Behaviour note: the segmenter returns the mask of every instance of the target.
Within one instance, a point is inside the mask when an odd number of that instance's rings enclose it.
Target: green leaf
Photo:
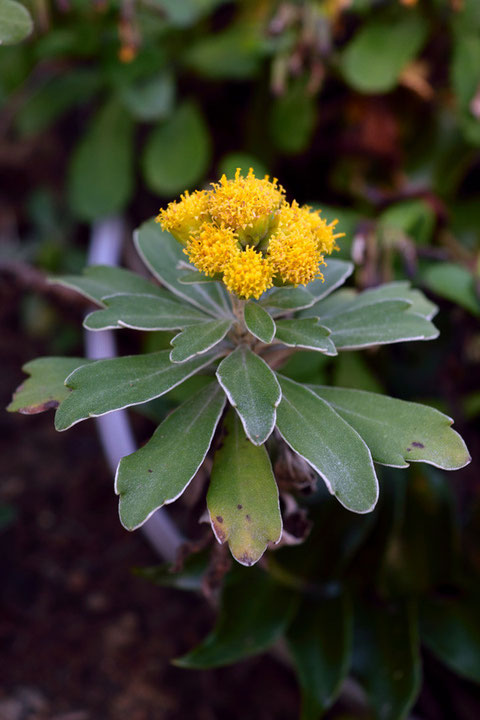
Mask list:
[[[309,307],[316,301],[307,289],[301,286],[295,287],[288,287],[274,288],[270,291],[268,291],[262,296],[261,305],[268,307],[273,307],[281,309],[297,309]]]
[[[173,75],[169,72],[160,72],[146,79],[142,79],[133,84],[128,84],[122,89],[121,98],[127,108],[135,119],[148,122],[166,118],[170,113],[173,107],[175,92],[175,85]]]
[[[187,50],[184,57],[186,64],[199,74],[215,80],[227,78],[238,79],[244,79],[250,77],[257,71],[262,53],[262,38],[259,30],[260,26],[256,23],[246,22],[248,23],[238,23],[214,34],[204,35]]]
[[[375,304],[383,300],[404,300],[411,303],[407,311],[421,316],[430,321],[438,312],[438,307],[426,298],[420,290],[412,289],[408,281],[400,281],[385,284],[378,287],[369,289],[361,293],[357,293],[350,289],[343,289],[331,297],[332,306],[331,310],[332,314],[349,309],[354,309]],[[301,314],[307,316],[313,315],[313,308],[310,308]],[[326,302],[323,307],[328,307]]]
[[[43,132],[48,128],[65,113],[73,107],[83,105],[88,102],[101,86],[101,78],[99,72],[95,69],[79,68],[70,70],[66,73],[48,78],[33,94],[29,94],[16,116],[15,125],[21,135],[30,136]]]
[[[177,109],[166,121],[155,128],[150,135],[147,141],[143,156],[143,171],[146,183],[152,191],[164,196],[173,196],[200,182],[209,165],[211,152],[210,139],[204,119],[197,106],[187,101]]]
[[[341,59],[341,69],[346,80],[354,89],[366,93],[379,93],[388,92],[394,89],[402,72],[410,61],[414,59],[426,40],[428,29],[428,25],[421,15],[411,10],[405,10],[401,13],[377,17],[364,24],[344,50]]]
[[[288,346],[305,348],[319,351],[330,356],[335,356],[337,353],[335,346],[330,337],[330,330],[320,325],[318,318],[309,318],[299,319],[295,318],[291,319],[278,320],[275,337],[278,341]]]
[[[471,105],[477,93],[480,82],[480,47],[478,41],[478,30],[465,26],[455,33],[452,58],[450,66],[451,82],[455,91],[461,128],[467,140],[475,145],[480,145],[480,121],[471,111]]]
[[[277,427],[287,444],[307,461],[322,477],[331,493],[348,509],[361,513],[370,512],[374,507],[378,498],[378,484],[370,452],[360,435],[349,425],[324,401],[307,388],[286,378],[279,376],[282,393],[282,399],[277,410]]]
[[[413,198],[390,205],[386,210],[382,212],[379,218],[379,229],[384,231],[387,237],[392,235],[392,231],[399,231],[404,235],[411,237],[418,244],[426,245],[431,241],[437,219],[435,211],[431,203],[422,198]]]
[[[178,264],[185,261],[185,256],[180,245],[168,232],[162,231],[159,225],[153,219],[144,223],[134,234],[134,241],[139,255],[156,278],[174,294],[198,307],[214,317],[233,317],[230,303],[226,291],[219,283],[197,284],[192,285],[182,284],[179,280]]]
[[[276,409],[281,397],[280,387],[275,375],[263,359],[244,346],[240,346],[232,353],[221,361],[218,367],[216,375],[230,402],[239,415],[248,439],[255,445],[262,445],[270,435],[275,427]]]
[[[333,703],[337,697],[350,667],[352,639],[352,609],[348,596],[344,594],[336,597],[320,598],[312,598],[306,597],[300,605],[298,612],[287,632],[288,647],[292,656],[302,692],[302,706],[300,720],[317,720]]]
[[[291,83],[285,93],[275,99],[271,107],[270,126],[273,141],[279,150],[286,153],[296,154],[305,150],[310,142],[317,118],[315,97],[307,90],[306,84],[303,80]]]
[[[216,626],[200,645],[184,656],[176,660],[174,664],[181,667],[203,669],[224,666],[257,654],[266,650],[280,638],[286,628],[295,609],[297,597],[291,590],[277,583],[270,575],[258,568],[235,568],[235,572],[229,574],[222,594],[220,610]]]
[[[36,359],[25,364],[22,370],[31,376],[18,387],[14,394],[11,402],[6,409],[10,412],[19,412],[23,414],[36,414],[52,408],[56,408],[69,394],[70,390],[64,384],[65,378],[75,369],[90,362],[89,360],[82,358],[50,357]]]
[[[7,45],[12,45],[20,42],[30,35],[33,29],[33,22],[30,13],[24,5],[13,0],[0,0],[0,44]]]
[[[421,606],[421,637],[426,646],[444,663],[456,673],[475,682],[480,683],[480,621],[478,609],[478,601],[473,598],[440,598],[425,600]]]
[[[116,294],[141,294],[154,295],[168,299],[170,296],[168,292],[153,284],[146,279],[137,274],[119,267],[97,265],[85,267],[82,275],[68,275],[53,277],[48,280],[53,284],[58,284],[74,290],[98,305],[105,306],[101,299]]]
[[[219,165],[219,175],[225,174],[230,179],[234,178],[237,168],[239,168],[244,176],[248,174],[250,167],[254,170],[256,177],[264,177],[268,172],[267,168],[257,157],[244,152],[234,152],[223,156]]]
[[[453,420],[435,409],[416,403],[395,399],[384,395],[358,390],[310,385],[310,389],[325,401],[358,432],[369,448],[375,462],[394,467],[408,467],[410,462],[424,462],[446,470],[454,470],[463,467],[470,462],[470,457],[464,441],[458,433],[451,428]]]
[[[443,263],[430,266],[426,271],[423,278],[427,287],[439,295],[461,306],[476,316],[480,316],[480,298],[475,286],[474,276],[470,271],[459,265],[452,263]]]
[[[170,353],[170,360],[175,363],[182,363],[192,358],[197,355],[203,354],[214,347],[224,339],[231,327],[233,321],[227,320],[211,320],[188,327],[171,340],[171,344],[174,348]]]
[[[259,304],[249,300],[244,307],[244,318],[247,328],[251,334],[264,343],[270,344],[274,338],[276,329],[274,319]]]
[[[89,221],[122,211],[130,199],[133,187],[133,127],[132,120],[118,101],[113,99],[108,101],[93,119],[85,135],[74,150],[69,170],[68,191],[71,208],[81,220]]]
[[[421,681],[421,668],[418,643],[417,615],[415,607],[410,603],[400,601],[383,606],[379,605],[359,608],[355,623],[354,671],[366,690],[378,720],[396,720],[406,718],[418,695]]]
[[[375,345],[388,344],[405,341],[422,340],[430,340],[438,337],[438,331],[430,321],[419,315],[409,312],[412,302],[404,300],[382,300],[373,304],[358,307],[354,304],[343,311],[341,304],[336,308],[332,308],[328,311],[320,314],[320,322],[331,330],[331,338],[337,349],[355,349]]]
[[[183,284],[202,283],[209,283],[216,282],[215,278],[208,276],[203,273],[199,271],[193,270],[186,270],[178,273],[178,279],[179,283]]]
[[[161,396],[213,361],[216,355],[203,356],[181,364],[172,364],[169,359],[169,350],[163,350],[158,352],[137,356],[128,356],[98,360],[73,372],[67,379],[65,384],[73,390],[62,403],[56,412],[55,425],[57,430],[64,430],[81,421],[90,417],[96,417],[126,407],[143,403]]]
[[[100,330],[119,327],[150,331],[181,329],[190,325],[197,325],[210,319],[209,317],[189,305],[176,301],[173,296],[168,297],[146,294],[118,294],[102,299],[107,308],[90,313],[84,320],[84,327],[91,330]]]
[[[182,494],[202,463],[208,451],[216,428],[225,404],[225,399],[217,383],[212,382],[176,409],[162,422],[146,445],[132,454],[121,459],[117,470],[115,482],[116,493],[120,496],[119,505],[120,520],[126,529],[133,530],[139,527],[159,508],[174,501]]]
[[[155,566],[134,568],[132,573],[156,585],[164,587],[172,587],[180,590],[201,592],[203,579],[208,569],[210,558],[210,548],[202,551],[193,553],[186,558],[183,563],[181,569],[172,571],[172,565],[168,563]]]
[[[341,260],[329,259],[326,267],[322,268],[323,280],[320,278],[308,284],[308,289],[302,286],[296,287],[287,287],[275,288],[266,292],[262,297],[261,306],[269,306],[281,309],[300,309],[313,307],[315,303],[329,295],[334,290],[343,284],[348,277],[352,274],[354,267],[352,263]]]
[[[228,542],[232,554],[240,564],[250,566],[257,562],[263,554],[269,542],[276,543],[280,540],[282,532],[282,522],[280,512],[278,491],[268,454],[264,446],[254,446],[246,437],[236,414],[231,409],[224,423],[225,434],[222,445],[215,455],[207,498],[207,504],[211,523],[215,536],[220,543]]]

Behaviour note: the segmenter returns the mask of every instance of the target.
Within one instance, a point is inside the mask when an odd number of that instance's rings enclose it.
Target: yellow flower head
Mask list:
[[[212,223],[205,222],[199,231],[192,233],[183,252],[188,255],[189,259],[197,268],[208,276],[212,276],[223,271],[225,266],[232,258],[236,254],[240,252],[238,248],[237,239],[235,232],[229,228],[223,227],[218,227]]]
[[[269,240],[268,247],[268,256],[276,272],[282,280],[295,285],[302,284],[306,285],[313,280],[322,276],[319,270],[319,264],[325,264],[323,254],[332,252],[336,247],[335,238],[339,236],[332,233],[335,222],[329,225],[320,216],[319,211],[313,211],[307,206],[301,207],[294,200],[292,204],[284,203],[279,214],[278,223],[278,228]]]
[[[184,252],[195,267],[210,277],[221,276],[228,290],[241,298],[257,298],[275,284],[305,285],[322,275],[318,268],[324,263],[324,255],[337,248],[335,240],[342,235],[333,233],[336,221],[329,224],[319,213],[306,206],[301,207],[295,200],[290,204],[285,201],[283,188],[275,180],[257,179],[251,168],[245,177],[238,169],[232,181],[223,176],[211,189],[182,194],[180,201],[170,203],[166,209],[160,211],[157,221],[181,243],[185,246]]]
[[[240,233],[241,239],[245,238],[246,244],[256,244],[268,231],[271,223],[275,221],[275,216],[283,201],[284,189],[278,185],[276,178],[271,182],[267,176],[262,179],[256,178],[251,167],[247,175],[243,177],[238,168],[234,180],[228,180],[224,174],[219,183],[213,184],[208,200],[208,209],[214,222],[225,225]]]
[[[171,202],[166,209],[161,209],[155,221],[160,223],[163,229],[171,233],[181,244],[185,245],[188,241],[192,233],[199,231],[205,220],[208,216],[207,199],[207,193],[204,191],[196,191],[191,194],[187,190],[181,197],[180,201]]]
[[[234,256],[225,268],[224,273],[223,280],[228,290],[241,298],[258,298],[268,289],[272,287],[273,269],[268,260],[264,258],[262,254],[251,247],[248,247]]]

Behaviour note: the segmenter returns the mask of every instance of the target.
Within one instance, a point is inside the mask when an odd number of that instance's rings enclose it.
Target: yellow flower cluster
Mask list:
[[[319,270],[320,265],[325,265],[324,256],[336,248],[335,239],[342,235],[333,233],[336,221],[329,224],[317,212],[306,206],[301,207],[294,200],[290,205],[285,199],[283,189],[276,180],[270,181],[268,176],[258,180],[251,169],[245,177],[237,170],[234,180],[228,180],[225,176],[208,191],[186,192],[178,202],[170,203],[167,208],[160,211],[157,221],[181,243],[191,263],[208,276],[220,276],[228,290],[241,298],[258,298],[274,284],[305,285],[322,275]]]

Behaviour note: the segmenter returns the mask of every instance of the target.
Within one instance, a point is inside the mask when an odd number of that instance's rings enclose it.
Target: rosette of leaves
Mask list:
[[[84,326],[92,331],[127,328],[144,332],[176,330],[169,350],[91,361],[79,358],[39,358],[23,367],[30,376],[16,393],[8,410],[34,414],[56,406],[55,427],[61,432],[84,420],[157,399],[199,372],[207,377],[205,384],[165,418],[144,447],[120,460],[115,479],[121,522],[129,531],[138,528],[159,508],[180,498],[210,452],[212,467],[206,503],[212,528],[219,543],[227,542],[234,557],[243,565],[256,564],[268,545],[280,542],[282,531],[279,493],[271,463],[282,446],[303,458],[341,504],[353,513],[368,513],[375,507],[379,491],[375,463],[400,468],[419,461],[452,471],[469,463],[469,454],[461,437],[451,427],[452,419],[432,408],[368,392],[298,383],[282,375],[282,362],[300,348],[335,357],[339,352],[383,344],[434,339],[439,333],[431,321],[437,308],[407,283],[392,283],[360,293],[341,287],[353,270],[350,262],[330,259],[321,278],[304,287],[272,287],[257,300],[240,301],[229,294],[222,283],[185,269],[185,256],[176,240],[152,220],[143,224],[134,236],[137,251],[156,281],[150,281],[127,270],[103,266],[88,267],[81,276],[58,277],[54,281],[77,291],[100,307],[85,318]]]

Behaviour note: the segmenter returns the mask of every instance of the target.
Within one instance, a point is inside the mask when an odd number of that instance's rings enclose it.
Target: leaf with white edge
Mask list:
[[[100,306],[105,306],[101,299],[116,294],[142,294],[155,295],[159,297],[170,298],[170,293],[137,274],[122,268],[110,266],[97,265],[85,267],[82,275],[68,275],[49,278],[50,284],[58,284],[73,290]]]
[[[242,346],[222,360],[218,367],[216,375],[230,402],[239,415],[248,438],[255,445],[262,445],[272,433],[275,426],[276,410],[281,398],[281,392],[279,384],[275,375],[265,361],[246,347]]]
[[[292,656],[302,693],[302,706],[300,720],[317,720],[333,703],[336,699],[350,667],[353,627],[351,602],[345,593],[340,596],[311,598],[305,596],[294,619],[287,632],[288,647]]]
[[[306,288],[300,286],[296,287],[285,287],[275,288],[265,293],[260,302],[262,306],[288,310],[293,309],[299,309],[308,307],[316,301]]]
[[[288,287],[274,288],[266,292],[262,298],[261,302],[262,306],[269,306],[285,310],[294,309],[299,310],[310,307],[342,285],[348,277],[352,274],[354,267],[352,263],[340,260],[329,259],[326,267],[322,268],[323,280],[320,278],[309,283],[307,287]]]
[[[277,325],[275,339],[288,346],[305,348],[306,349],[316,350],[330,356],[335,356],[337,353],[335,346],[330,337],[331,333],[329,329],[321,325],[318,318],[306,318],[302,319],[286,319],[277,321]]]
[[[217,281],[216,278],[208,276],[200,271],[192,270],[182,270],[178,275],[178,280],[180,284],[210,283]]]
[[[374,507],[378,498],[378,483],[369,449],[358,433],[327,403],[309,389],[285,377],[278,376],[282,390],[282,399],[277,409],[277,427],[287,444],[313,467],[324,480],[329,490],[347,509],[360,513],[370,512]]]
[[[259,568],[237,568],[227,576],[220,603],[220,611],[215,628],[199,645],[187,654],[173,662],[176,666],[203,669],[224,666],[265,651],[281,637],[287,627],[298,602],[298,594],[275,581],[269,574]]]
[[[174,363],[183,363],[197,355],[203,354],[214,347],[224,339],[231,327],[233,321],[227,320],[209,320],[206,322],[188,327],[180,333],[175,336],[171,341],[173,348],[170,353],[170,360]]]
[[[212,382],[174,410],[159,426],[147,444],[132,454],[122,458],[118,466],[115,483],[116,493],[120,496],[119,505],[120,520],[126,529],[133,530],[139,527],[159,508],[174,501],[182,494],[202,463],[209,449],[216,428],[225,404],[224,395],[216,382]]]
[[[111,297],[102,298],[106,308],[92,312],[85,319],[83,325],[90,330],[114,329],[119,327],[150,331],[182,329],[188,326],[208,321],[210,317],[190,305],[175,300],[173,296],[167,297],[142,294],[119,294]]]
[[[0,0],[0,44],[5,45],[12,45],[20,42],[30,35],[33,29],[33,22],[30,13],[24,5],[14,0]]]
[[[322,266],[323,282],[321,278],[315,280],[308,285],[308,292],[315,298],[314,303],[326,297],[343,284],[353,272],[354,268],[353,263],[347,261],[328,258],[326,267]]]
[[[90,362],[89,360],[82,358],[58,357],[42,357],[26,363],[21,370],[30,375],[17,389],[7,409],[10,412],[19,412],[23,414],[37,414],[56,407],[69,395],[70,391],[64,384],[64,380],[75,369]]]
[[[468,450],[461,436],[451,428],[453,420],[437,410],[420,404],[396,399],[380,394],[360,390],[310,385],[310,389],[327,403],[357,431],[370,449],[375,462],[394,467],[408,467],[410,462],[424,462],[446,470],[454,470],[463,467],[471,461]]]
[[[140,227],[134,234],[134,241],[139,255],[155,277],[174,294],[198,307],[216,318],[221,317],[233,317],[231,307],[226,289],[219,283],[206,283],[184,284],[179,281],[179,276],[182,271],[177,270],[179,263],[184,262],[186,257],[180,244],[168,233],[162,230],[158,223],[152,219],[144,223]]]
[[[257,303],[250,301],[244,305],[244,320],[249,332],[261,341],[267,344],[271,343],[275,335],[275,323],[273,319],[266,310],[265,310]]]
[[[225,419],[223,445],[215,453],[207,499],[207,506],[213,531],[219,543],[228,542],[232,554],[240,564],[250,566],[257,562],[263,554],[269,542],[276,543],[280,540],[282,532],[282,521],[280,512],[278,490],[267,451],[264,446],[255,446],[246,437],[236,414],[231,409]]]
[[[164,394],[215,360],[218,356],[213,353],[181,364],[172,364],[169,359],[169,350],[163,350],[158,352],[136,356],[128,356],[98,360],[73,372],[65,382],[72,391],[61,404],[56,413],[55,420],[56,429],[62,431],[81,421],[90,417],[97,417],[122,408],[144,403]]]
[[[320,315],[320,322],[331,330],[331,338],[337,349],[355,349],[375,345],[388,344],[406,341],[435,339],[439,335],[438,331],[430,321],[421,316],[407,311],[411,306],[411,302],[404,300],[382,300],[377,303],[365,306],[347,308],[338,314]]]
[[[408,281],[402,281],[385,284],[375,288],[369,289],[361,293],[357,293],[352,289],[342,289],[326,301],[314,305],[301,313],[301,317],[312,317],[321,313],[323,317],[338,314],[348,309],[352,309],[374,304],[383,300],[405,300],[412,303],[407,311],[422,316],[428,320],[432,319],[438,311],[437,306],[428,300],[420,290],[412,289]]]
[[[407,717],[418,695],[421,682],[421,663],[419,649],[418,624],[416,607],[413,603],[401,600],[387,605],[356,606],[354,653],[353,671],[365,689],[375,712],[374,715],[377,720],[397,720]]]

